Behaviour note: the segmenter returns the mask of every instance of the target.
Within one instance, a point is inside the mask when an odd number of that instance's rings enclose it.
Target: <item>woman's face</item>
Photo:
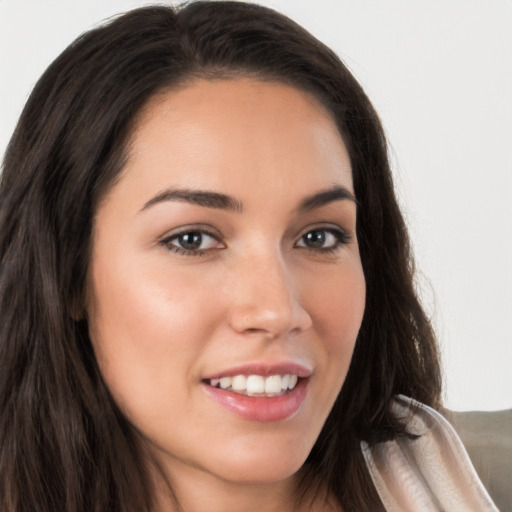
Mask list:
[[[87,304],[91,337],[102,375],[118,405],[171,475],[201,475],[236,482],[274,482],[286,479],[299,469],[310,451],[344,382],[363,314],[366,290],[356,236],[356,214],[350,164],[345,146],[333,121],[313,98],[289,86],[246,79],[196,81],[183,89],[154,97],[140,115],[128,149],[129,159],[121,176],[100,205],[96,215]]]

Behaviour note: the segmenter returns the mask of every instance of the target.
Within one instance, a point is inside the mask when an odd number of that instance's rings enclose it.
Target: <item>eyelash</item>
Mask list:
[[[339,228],[327,227],[320,227],[310,228],[300,236],[299,240],[293,246],[318,254],[332,254],[338,251],[341,247],[350,243],[352,236],[347,232]],[[202,249],[186,249],[173,244],[174,241],[186,235],[199,235],[202,237],[206,236],[212,238],[216,243],[221,244],[218,235],[211,233],[208,229],[202,228],[189,228],[162,239],[159,243],[168,250],[177,254],[185,256],[203,256],[208,254],[212,251],[224,249],[226,247]],[[314,232],[332,235],[335,239],[335,243],[331,246],[327,247],[309,247],[305,245],[296,245],[301,241],[309,234]]]
[[[202,237],[207,236],[213,239],[216,243],[223,244],[219,240],[219,236],[202,227],[193,228],[192,227],[173,234],[161,240],[159,244],[163,246],[168,250],[177,254],[185,256],[205,256],[213,250],[219,250],[222,248],[196,249],[186,249],[173,244],[175,240],[186,235],[198,234]]]
[[[335,243],[331,246],[327,247],[318,247],[298,246],[303,249],[314,253],[329,254],[334,254],[343,246],[351,242],[352,238],[348,232],[339,228],[318,226],[318,227],[309,228],[299,239],[295,246],[309,234],[316,232],[332,235],[335,239]]]

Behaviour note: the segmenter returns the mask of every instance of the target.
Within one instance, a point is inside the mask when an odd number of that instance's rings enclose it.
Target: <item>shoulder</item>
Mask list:
[[[425,511],[458,510],[481,512],[498,512],[496,508],[480,481],[460,440],[450,423],[439,413],[433,409],[410,398],[401,395],[396,397],[393,406],[393,413],[405,422],[410,436],[400,438],[370,446],[364,442],[360,443],[370,475],[387,511],[392,512],[414,510],[419,512]]]

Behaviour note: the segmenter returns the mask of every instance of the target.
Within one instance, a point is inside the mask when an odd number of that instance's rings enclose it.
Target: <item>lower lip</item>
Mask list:
[[[308,379],[299,379],[297,384],[292,390],[281,396],[269,397],[246,396],[235,392],[213,387],[203,383],[203,387],[213,399],[226,408],[243,419],[262,422],[273,422],[282,421],[291,417],[297,413],[301,407],[306,397],[308,384]]]

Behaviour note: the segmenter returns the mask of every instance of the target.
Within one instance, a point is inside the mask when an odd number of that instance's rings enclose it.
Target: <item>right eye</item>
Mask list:
[[[160,242],[166,248],[178,254],[187,255],[202,255],[211,250],[219,249],[223,249],[224,245],[214,236],[204,231],[196,230],[188,230],[168,236]]]
[[[303,235],[301,237],[296,244],[296,247],[302,248],[324,253],[335,252],[345,245],[350,242],[350,235],[339,228],[327,227],[320,226],[313,229],[311,229]]]

